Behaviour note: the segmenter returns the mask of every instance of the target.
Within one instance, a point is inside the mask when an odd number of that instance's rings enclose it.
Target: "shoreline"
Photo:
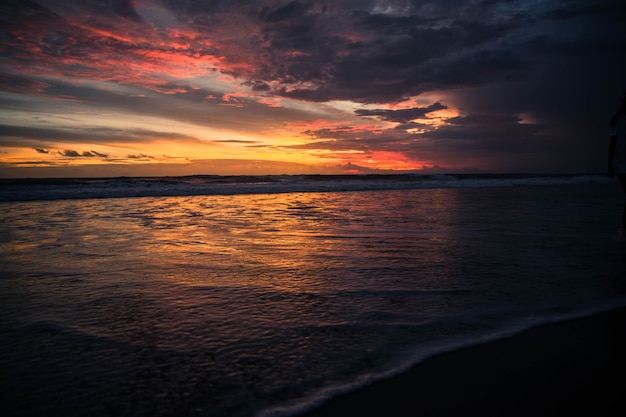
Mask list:
[[[307,412],[298,414],[299,417],[329,417],[350,415],[439,417],[464,415],[471,416],[549,416],[588,413],[595,416],[617,415],[616,410],[626,408],[623,399],[626,383],[624,377],[626,370],[626,307],[587,316],[539,326],[507,338],[436,355],[414,366],[404,373],[338,396]]]

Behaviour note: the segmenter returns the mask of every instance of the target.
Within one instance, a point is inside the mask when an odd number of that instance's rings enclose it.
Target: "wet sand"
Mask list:
[[[361,416],[495,416],[547,416],[578,415],[609,416],[624,415],[626,407],[626,308],[560,323],[544,325],[506,339],[439,355],[417,365],[407,372],[391,379],[380,381],[356,391],[333,399],[320,407],[302,415],[306,417]]]

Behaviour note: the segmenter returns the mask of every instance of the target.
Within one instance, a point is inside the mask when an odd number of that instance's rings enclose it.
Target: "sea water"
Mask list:
[[[0,184],[0,409],[10,416],[292,416],[337,394],[402,371],[433,354],[504,337],[539,324],[582,315],[626,304],[626,245],[617,237],[623,196],[614,182],[595,176],[397,176],[279,177],[204,177],[135,179],[5,180]]]

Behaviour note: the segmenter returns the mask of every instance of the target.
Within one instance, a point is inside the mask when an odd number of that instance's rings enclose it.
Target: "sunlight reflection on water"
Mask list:
[[[563,201],[578,201],[578,191],[556,197],[556,192],[504,189],[477,190],[435,189],[431,190],[113,199],[9,203],[1,216],[0,252],[3,276],[0,282],[1,319],[8,342],[0,347],[7,363],[20,363],[36,381],[61,379],[47,393],[52,397],[74,388],[67,370],[79,363],[85,380],[104,380],[102,390],[74,399],[89,411],[88,398],[109,395],[124,411],[119,415],[132,415],[158,393],[179,409],[192,397],[199,410],[213,407],[214,415],[227,415],[243,402],[281,400],[333,381],[340,382],[383,368],[403,350],[492,327],[518,310],[543,308],[605,295],[616,288],[592,277],[612,278],[611,266],[599,267],[606,259],[606,243],[598,238],[611,223],[605,218],[594,216],[596,200],[589,199],[564,215]],[[31,386],[33,381],[16,373],[16,386]],[[172,397],[184,392],[187,400]]]

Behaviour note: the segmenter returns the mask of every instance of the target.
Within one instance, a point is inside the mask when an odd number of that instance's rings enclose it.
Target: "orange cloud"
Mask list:
[[[266,105],[266,106],[278,108],[283,107],[283,105],[281,104],[279,99],[269,98],[262,98],[256,101],[258,102],[258,103]]]
[[[313,121],[291,122],[286,122],[285,124],[288,129],[312,136],[321,137],[317,135],[323,132],[324,135],[341,134],[352,134],[361,132],[364,133],[371,133],[376,134],[381,133],[383,129],[379,125],[370,123],[366,124],[355,125],[353,121],[346,120],[340,121],[318,119]]]

